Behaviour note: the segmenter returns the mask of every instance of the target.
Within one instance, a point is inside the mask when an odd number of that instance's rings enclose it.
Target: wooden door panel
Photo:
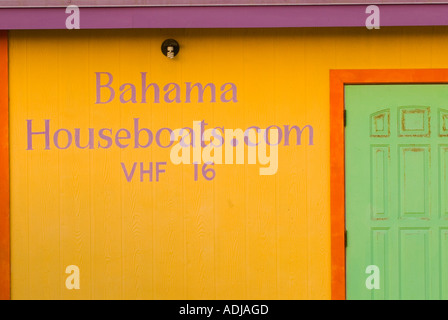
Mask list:
[[[444,270],[448,248],[444,237],[448,228],[447,211],[448,188],[447,169],[447,138],[443,135],[445,126],[444,119],[448,95],[448,85],[350,85],[345,88],[348,124],[346,130],[346,165],[347,203],[346,218],[348,235],[347,260],[347,297],[353,299],[439,299],[447,296],[446,274]],[[369,288],[366,281],[369,276],[368,267],[373,265],[379,268],[379,288]]]

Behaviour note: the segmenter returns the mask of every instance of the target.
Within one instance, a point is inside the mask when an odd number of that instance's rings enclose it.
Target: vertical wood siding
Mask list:
[[[323,299],[331,297],[330,172],[330,140],[329,69],[448,68],[448,28],[395,28],[376,30],[342,29],[139,30],[79,31],[15,31],[10,34],[11,227],[12,298],[101,299],[105,298],[148,299]],[[279,167],[276,175],[260,176],[255,165],[216,165],[216,178],[211,182],[200,179],[193,181],[193,166],[169,164],[159,182],[126,181],[119,163],[169,161],[169,150],[153,146],[147,149],[106,149],[80,150],[75,148],[43,150],[43,142],[33,151],[26,151],[26,120],[31,119],[43,131],[43,119],[51,119],[51,130],[81,128],[85,138],[87,128],[132,128],[133,118],[139,117],[141,125],[154,130],[164,127],[175,128],[191,126],[193,120],[205,120],[210,127],[243,128],[254,125],[264,128],[270,125],[312,125],[314,129],[314,145],[279,147]],[[128,82],[139,83],[140,72],[148,72],[148,80],[158,84],[196,82],[221,84],[234,81],[238,88],[238,103],[199,103],[95,104],[95,72],[111,72],[114,76],[114,86]],[[180,54],[173,62],[161,55],[160,44],[167,38],[175,38],[181,45]],[[78,265],[81,273],[81,290],[67,290],[65,286],[67,265]]]

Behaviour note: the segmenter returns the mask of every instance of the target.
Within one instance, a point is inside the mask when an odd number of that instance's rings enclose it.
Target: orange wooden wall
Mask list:
[[[448,28],[387,28],[379,30],[349,29],[158,30],[60,31],[15,31],[10,33],[10,112],[11,162],[12,298],[40,298],[257,299],[325,299],[331,297],[330,169],[330,119],[329,77],[331,69],[448,68]],[[36,150],[26,151],[26,120],[31,119],[42,128],[44,119],[51,119],[53,128],[130,128],[135,116],[153,130],[163,127],[177,128],[205,119],[210,125],[231,128],[245,128],[251,125],[312,125],[314,129],[314,146],[279,147],[279,170],[274,176],[260,176],[256,165],[220,165],[213,181],[193,181],[194,167],[168,165],[162,181],[153,183],[126,182],[119,162],[169,161],[169,152],[162,148],[89,150],[44,150],[42,141]],[[170,82],[235,83],[238,88],[238,103],[203,103],[95,104],[95,72],[111,72],[118,83],[138,83],[140,72],[148,72],[149,79],[162,85]],[[182,44],[179,56],[173,62],[161,55],[160,44],[167,38],[174,38]],[[81,290],[65,289],[65,266],[78,265],[81,273]]]

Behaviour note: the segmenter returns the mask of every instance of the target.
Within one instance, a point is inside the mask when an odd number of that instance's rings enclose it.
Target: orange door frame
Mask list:
[[[345,154],[344,113],[344,86],[350,84],[433,84],[448,83],[448,69],[388,69],[384,70],[330,70],[330,165],[331,171],[330,175],[331,191],[331,263],[332,267],[331,274],[331,291],[332,299],[340,300],[346,298],[346,286],[345,227]]]
[[[0,33],[0,300],[6,300],[10,299],[10,220],[10,198],[9,194],[10,190],[9,175],[9,123],[8,106],[9,102],[8,91],[8,33],[2,30]]]

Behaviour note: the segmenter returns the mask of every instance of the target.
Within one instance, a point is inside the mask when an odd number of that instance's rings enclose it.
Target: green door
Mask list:
[[[423,85],[350,85],[345,87],[345,105],[347,113],[346,140],[346,211],[347,244],[346,259],[347,299],[448,299],[448,85]]]

